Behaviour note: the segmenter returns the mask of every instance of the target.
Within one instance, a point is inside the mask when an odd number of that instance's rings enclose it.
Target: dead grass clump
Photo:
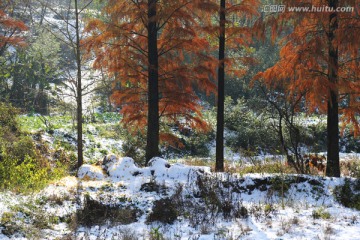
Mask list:
[[[164,223],[172,224],[177,218],[178,216],[178,212],[177,207],[174,201],[170,198],[164,198],[166,199],[161,199],[154,202],[153,208],[147,219],[148,222],[152,222],[157,221]]]
[[[360,163],[359,159],[350,159],[352,160],[345,161],[341,161],[340,163],[341,175],[344,176],[356,178],[360,178]]]
[[[84,208],[77,212],[77,223],[81,225],[89,226],[105,224],[105,223],[110,222],[114,224],[116,223],[125,224],[129,224],[137,221],[137,210],[127,207],[126,208],[119,206],[114,206],[106,205],[90,198],[90,196],[86,195],[85,198]]]

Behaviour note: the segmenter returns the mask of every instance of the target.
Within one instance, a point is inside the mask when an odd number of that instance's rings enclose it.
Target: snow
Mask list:
[[[76,239],[120,239],[125,234],[135,235],[139,239],[150,239],[151,232],[156,230],[168,239],[195,239],[204,240],[247,239],[251,240],[282,239],[337,239],[360,240],[360,214],[357,210],[346,208],[336,202],[332,194],[334,188],[344,183],[344,178],[325,178],[296,175],[264,174],[248,174],[243,176],[218,173],[212,173],[209,167],[188,166],[180,163],[171,164],[161,158],[153,158],[148,167],[142,168],[136,165],[133,159],[127,157],[119,158],[113,154],[108,154],[104,160],[102,166],[85,164],[78,170],[78,178],[66,177],[50,185],[40,192],[32,195],[20,195],[9,192],[0,192],[0,220],[4,213],[14,211],[14,206],[25,206],[30,203],[40,208],[44,213],[63,218],[74,213],[83,207],[85,194],[103,204],[136,207],[141,213],[136,222],[126,225],[106,223],[89,227],[79,226],[76,231]],[[223,201],[231,201],[234,206],[243,205],[249,212],[249,216],[244,218],[234,217],[226,220],[220,213],[213,218],[208,210],[196,212],[189,209],[189,216],[181,216],[172,224],[146,223],[146,215],[152,211],[154,201],[172,196],[182,187],[181,197],[203,208],[207,207],[208,199],[196,197],[200,190],[197,182],[199,178],[206,179],[223,194]],[[85,147],[85,160],[98,160],[104,156],[97,151],[93,153],[87,150],[101,143],[101,149],[107,152],[122,148],[122,141],[117,139],[101,138],[95,127],[89,124],[84,127],[94,138],[84,135]],[[285,196],[271,190],[269,186],[264,189],[254,187],[258,182],[276,178],[284,179],[291,177],[306,177],[306,181],[291,185]],[[61,239],[73,231],[67,223],[62,221],[52,224],[48,229],[36,229],[43,234],[42,239]],[[64,140],[76,147],[74,131],[64,127],[56,130],[52,136],[45,132],[41,138],[52,146],[56,139]],[[225,158],[235,163],[241,161],[245,166],[252,161],[225,147]],[[91,85],[92,81],[100,78],[99,73],[90,71],[85,67],[83,72],[84,86]],[[18,233],[11,236],[3,235],[4,223],[0,222],[0,240],[11,239],[35,239]],[[302,125],[307,126],[324,123],[324,119],[308,117],[299,120]],[[330,213],[330,219],[313,219],[312,212],[321,208]],[[64,28],[64,22],[49,14],[44,19],[60,29]],[[91,100],[94,94],[88,94],[83,99],[84,113],[94,108]],[[342,160],[360,159],[358,153],[340,154]],[[197,214],[207,220],[194,225],[191,220]],[[279,156],[263,155],[253,159],[263,162],[268,158],[279,158]],[[215,142],[209,142],[210,157],[215,155]],[[267,205],[273,208],[268,215],[263,211]],[[74,98],[64,97],[65,102],[74,103]],[[17,210],[16,214],[28,221],[23,213]],[[225,131],[226,138],[232,136],[235,132]],[[309,183],[313,180],[320,182],[321,187]],[[67,95],[71,92],[67,89],[61,88]],[[70,29],[70,36],[75,35],[74,29]],[[73,71],[69,73],[72,77],[77,74]],[[94,84],[87,91],[93,90]],[[224,183],[230,183],[227,188]]]
[[[85,164],[80,167],[78,172],[78,176],[80,179],[84,179],[85,177],[89,179],[96,180],[100,180],[104,179],[104,175],[102,169],[98,167],[87,164]]]
[[[67,177],[50,185],[42,191],[34,196],[28,196],[16,195],[8,192],[0,193],[0,216],[5,212],[9,212],[12,206],[30,201],[31,197],[48,200],[40,207],[48,214],[63,217],[75,212],[83,201],[82,196],[79,202],[74,195],[76,191],[83,196],[87,194],[93,199],[105,204],[136,207],[142,213],[135,222],[126,225],[106,223],[89,227],[79,226],[76,232],[76,239],[120,239],[125,234],[137,235],[137,239],[150,239],[151,232],[156,230],[168,239],[260,239],[344,239],[353,240],[360,239],[360,215],[358,211],[344,207],[335,201],[332,192],[335,187],[344,183],[344,178],[328,178],[299,175],[249,174],[242,176],[236,174],[218,173],[211,173],[209,167],[188,166],[180,163],[170,164],[163,158],[153,158],[148,167],[138,167],[132,159],[127,157],[119,158],[114,155],[108,155],[103,167],[86,164],[82,166],[78,172],[79,178]],[[210,182],[219,187],[219,191],[230,194],[223,197],[225,202],[229,200],[235,205],[242,205],[248,210],[249,216],[244,218],[234,217],[227,219],[220,214],[211,219],[208,209],[198,213],[193,209],[189,217],[180,216],[173,224],[165,224],[157,222],[147,223],[146,217],[152,210],[153,202],[174,195],[182,186],[182,197],[201,206],[206,207],[205,202],[194,195],[201,190],[197,183],[199,177]],[[276,177],[287,179],[298,178],[300,182],[291,185],[283,198],[280,194],[270,190],[271,185],[263,184],[265,189],[258,188],[253,186],[262,182],[270,181]],[[66,222],[60,222],[47,229],[41,230],[44,239],[53,239],[60,238],[72,232]],[[321,208],[332,216],[328,219],[314,219],[312,215],[314,211]],[[191,220],[197,213],[209,220],[194,225]],[[151,183],[155,183],[161,188],[144,190],[144,186],[150,186]],[[63,198],[62,204],[54,204],[50,199]],[[7,237],[0,233],[0,239],[21,239],[14,236]],[[272,206],[269,213],[264,212],[264,206]],[[322,191],[314,191],[316,184],[320,184]],[[224,183],[231,183],[227,187]]]

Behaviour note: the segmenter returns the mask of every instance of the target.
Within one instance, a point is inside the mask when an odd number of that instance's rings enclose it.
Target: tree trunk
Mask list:
[[[75,48],[77,68],[77,94],[76,98],[77,104],[77,141],[78,163],[78,169],[83,163],[83,143],[82,138],[83,140],[82,133],[83,128],[82,109],[82,84],[81,79],[82,81],[81,66],[80,44],[80,35],[79,30],[80,32],[79,23],[78,1],[79,0],[75,0],[75,14],[76,20],[75,18],[76,43]]]
[[[45,64],[43,63],[41,63],[41,74],[43,77],[39,79],[40,81],[39,85],[39,89],[38,91],[34,91],[36,92],[35,99],[35,105],[34,107],[36,111],[37,112],[43,115],[48,115],[48,97],[46,92],[45,91],[45,81],[47,81],[46,77]]]
[[[338,104],[338,91],[337,87],[338,69],[338,48],[337,43],[334,41],[335,37],[335,33],[338,27],[337,12],[330,13],[329,22],[328,45],[329,62],[328,63],[328,75],[331,86],[329,99],[328,100],[327,127],[327,161],[326,176],[335,177],[340,177],[339,149],[339,127]],[[338,2],[337,0],[329,0],[329,7],[336,9]]]
[[[14,72],[13,83],[10,90],[10,101],[15,107],[24,108],[25,108],[25,97],[26,99],[24,88],[24,83],[22,80],[23,78],[22,73],[21,75],[19,69],[15,64],[14,68]]]
[[[150,159],[160,155],[159,147],[159,101],[158,78],[158,59],[157,36],[158,33],[156,16],[157,14],[156,4],[157,0],[148,0],[148,62],[148,108],[147,131],[146,161],[145,165],[149,164]]]
[[[220,5],[220,25],[219,48],[219,62],[220,64],[218,70],[218,86],[217,109],[217,120],[216,143],[216,162],[215,171],[220,172],[224,172],[224,99],[225,91],[224,93],[225,70],[225,66],[224,62],[225,54],[225,19],[226,21],[225,14],[225,0],[221,0]]]

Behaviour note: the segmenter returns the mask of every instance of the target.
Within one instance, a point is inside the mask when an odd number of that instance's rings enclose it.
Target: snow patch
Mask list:
[[[105,177],[103,172],[101,168],[99,167],[87,164],[83,164],[79,169],[78,173],[78,177],[81,179],[86,179],[86,178],[90,180],[101,180]]]

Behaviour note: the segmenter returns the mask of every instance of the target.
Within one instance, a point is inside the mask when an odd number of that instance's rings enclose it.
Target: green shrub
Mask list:
[[[36,153],[34,143],[31,137],[25,136],[21,136],[17,139],[18,140],[11,143],[8,143],[5,147],[5,152],[14,159],[15,159],[20,163],[24,160],[26,156],[28,156],[32,158],[35,158],[37,154]]]
[[[0,163],[0,189],[8,189],[17,192],[24,192],[35,191],[40,189],[46,186],[51,180],[59,178],[63,176],[67,173],[67,169],[63,165],[57,164],[53,169],[48,163],[40,161],[27,155],[23,161],[19,165],[18,161],[11,156],[6,155],[2,155],[3,159]]]
[[[5,235],[8,236],[10,236],[22,230],[22,227],[17,224],[16,224],[15,220],[16,214],[12,212],[4,212],[0,220],[0,222],[2,225],[4,229],[3,228],[1,232]]]
[[[39,142],[36,148],[35,143],[31,137],[25,135],[18,130],[16,117],[17,111],[10,106],[6,107],[2,102],[0,105],[0,121],[3,125],[1,127],[2,129],[7,128],[8,134],[0,137],[0,190],[8,189],[17,192],[25,192],[38,190],[44,187],[51,180],[65,175],[67,171],[67,167],[58,162],[54,162],[53,167],[48,160],[44,156],[48,154],[48,149]]]
[[[328,212],[322,207],[319,208],[315,210],[313,210],[312,215],[313,218],[316,219],[329,219],[331,218],[331,214]]]
[[[133,158],[136,163],[140,165],[144,165],[145,163],[145,153],[146,139],[144,135],[140,132],[135,133],[131,133],[127,131],[124,131],[124,141],[122,147],[122,155],[125,156]]]
[[[347,178],[346,177],[344,184],[336,187],[334,190],[334,195],[337,201],[346,207],[350,208],[354,208],[358,210],[360,210],[360,192],[359,194],[360,179],[358,179],[354,182]]]
[[[150,240],[165,240],[165,239],[162,233],[160,232],[159,227],[157,228],[152,228],[150,232]]]
[[[269,122],[265,120],[263,114],[256,113],[249,108],[246,103],[244,99],[238,99],[236,103],[230,97],[225,98],[225,125],[228,130],[232,133],[225,137],[226,145],[234,151],[238,151],[241,149],[245,149],[253,151],[257,153],[262,150],[269,152],[279,148],[278,144],[277,135],[270,126]]]
[[[10,105],[3,103],[0,102],[0,130],[4,130],[1,132],[4,133],[3,131],[6,129],[12,132],[16,132],[18,129],[18,125],[16,117],[17,117],[18,111],[18,110]]]

